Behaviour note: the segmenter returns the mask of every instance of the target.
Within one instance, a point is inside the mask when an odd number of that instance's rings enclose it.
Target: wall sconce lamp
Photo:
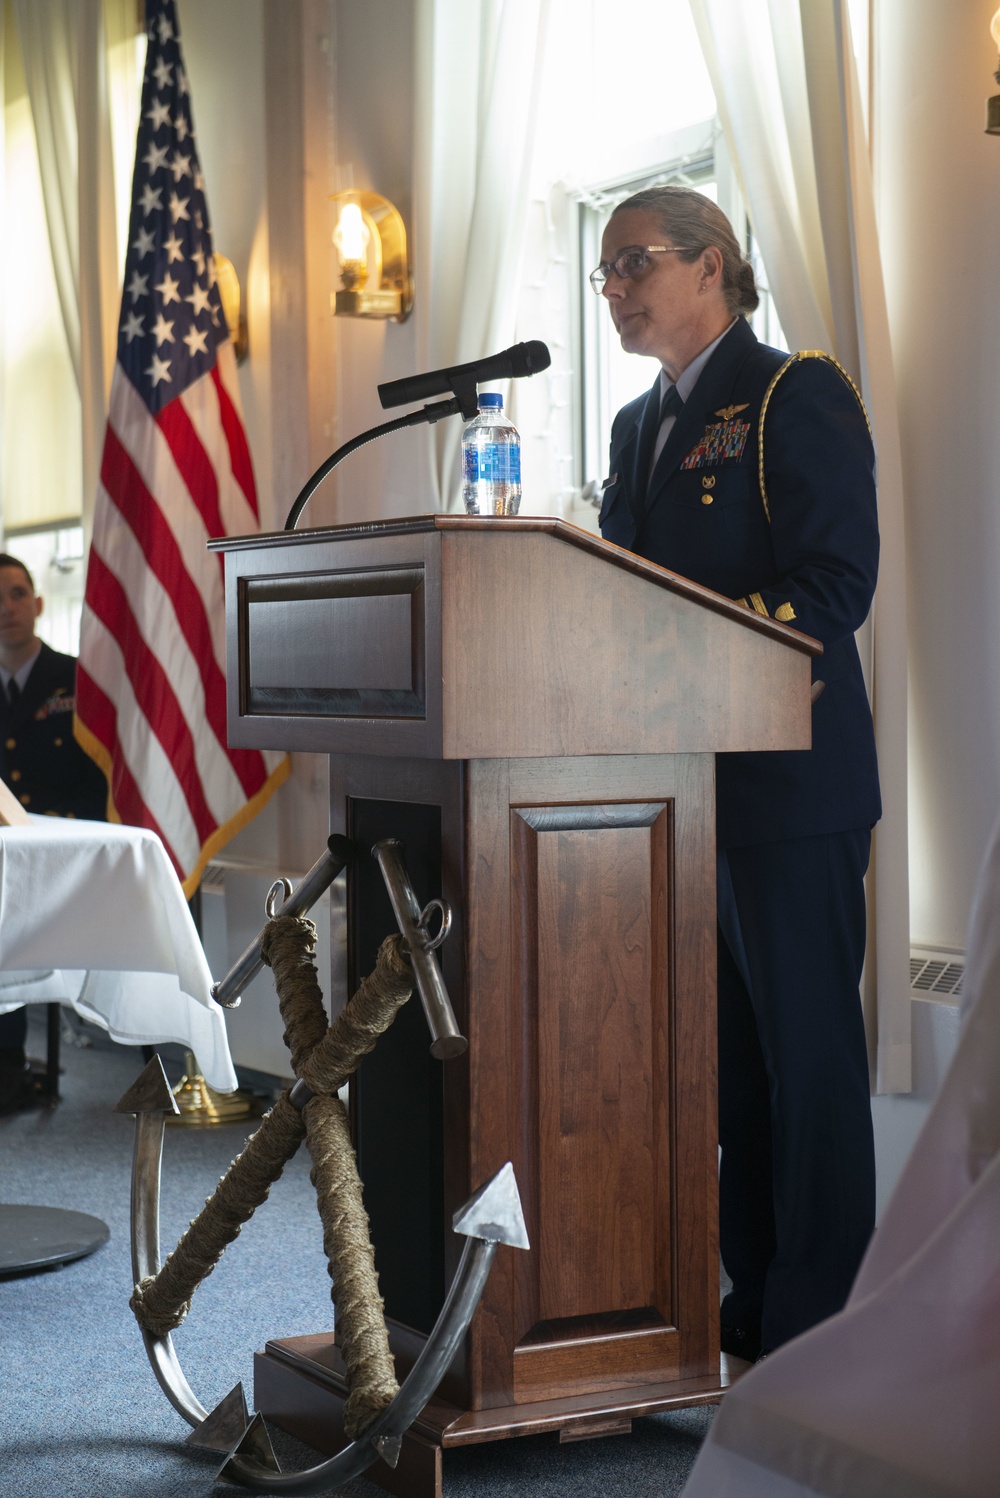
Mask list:
[[[216,277],[223,309],[238,365],[242,364],[248,356],[248,327],[246,314],[243,309],[240,282],[231,260],[216,252],[214,258]]]
[[[413,284],[407,257],[406,231],[398,210],[385,198],[374,192],[349,190],[332,196],[331,201],[337,204],[337,223],[333,236],[342,286],[331,298],[334,314],[404,322],[413,305]]]
[[[1000,95],[995,95],[987,99],[987,118],[985,133],[1000,135]],[[1000,8],[993,16],[990,26],[991,34],[1000,55]],[[998,68],[994,75],[996,82],[1000,85],[1000,56],[998,56]]]

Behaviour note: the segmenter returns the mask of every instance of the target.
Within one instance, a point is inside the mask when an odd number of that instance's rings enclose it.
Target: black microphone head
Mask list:
[[[551,363],[550,351],[545,343],[539,340],[534,340],[516,345],[511,352],[519,356],[520,367],[517,374],[531,375],[549,367]]]

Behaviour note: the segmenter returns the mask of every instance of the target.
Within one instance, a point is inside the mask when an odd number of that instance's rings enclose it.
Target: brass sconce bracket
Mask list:
[[[338,206],[338,229],[334,235],[343,286],[331,297],[334,314],[403,322],[413,306],[413,284],[407,257],[406,231],[401,215],[391,202],[379,194],[371,191],[349,190],[330,197]],[[339,238],[344,221],[343,209],[349,206],[355,207],[354,225],[364,243],[346,244],[346,237]]]
[[[996,135],[1000,135],[1000,94],[987,98],[986,105],[986,120],[985,133]],[[1000,8],[993,15],[990,25],[991,34],[1000,54]],[[996,82],[1000,85],[1000,65],[994,75]]]

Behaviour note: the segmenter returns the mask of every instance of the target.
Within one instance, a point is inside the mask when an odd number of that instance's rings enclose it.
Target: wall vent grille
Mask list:
[[[911,950],[910,961],[910,981],[911,997],[936,997],[954,999],[961,999],[965,967],[964,955],[952,952]]]

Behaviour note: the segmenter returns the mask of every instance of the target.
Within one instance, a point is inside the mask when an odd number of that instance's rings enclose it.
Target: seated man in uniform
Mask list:
[[[35,634],[35,624],[44,606],[26,566],[16,558],[0,552],[0,777],[29,812],[104,821],[107,789],[103,774],[77,743],[73,735],[76,659],[48,648]],[[22,1008],[0,1016],[0,1114],[33,1105],[38,1096],[25,1054],[26,1010]]]

